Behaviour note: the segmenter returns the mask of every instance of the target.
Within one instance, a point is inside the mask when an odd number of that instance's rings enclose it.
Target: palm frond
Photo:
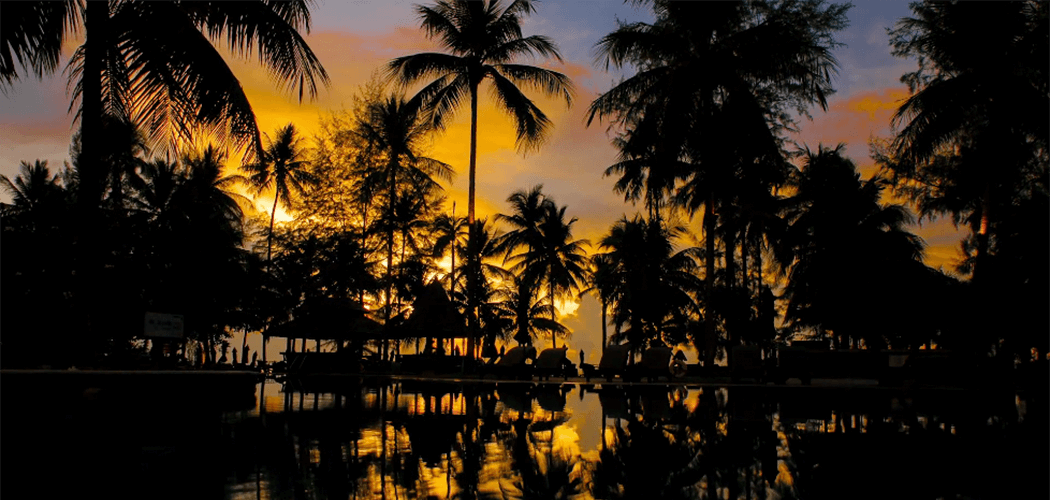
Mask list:
[[[536,149],[545,141],[547,132],[551,126],[551,122],[543,112],[508,79],[496,71],[490,71],[486,74],[493,80],[493,94],[499,106],[509,114],[516,123],[517,136],[516,141],[518,148],[523,151]]]
[[[506,76],[512,81],[520,85],[524,84],[549,96],[560,96],[564,98],[567,106],[571,106],[575,91],[571,80],[564,74],[543,68],[532,66],[516,64],[498,64],[493,66],[498,72]]]

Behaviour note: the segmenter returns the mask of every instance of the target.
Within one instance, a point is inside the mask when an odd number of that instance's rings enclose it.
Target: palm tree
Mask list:
[[[240,181],[239,176],[223,176],[224,155],[212,145],[200,152],[185,154],[179,163],[157,159],[145,164],[130,184],[134,189],[129,192],[130,211],[128,220],[131,248],[126,262],[109,271],[119,277],[129,269],[137,270],[142,276],[133,276],[131,281],[140,291],[142,306],[171,311],[193,311],[187,315],[187,333],[209,341],[217,337],[229,326],[241,326],[247,324],[239,291],[244,290],[239,285],[247,279],[251,258],[243,248],[242,206],[249,201],[232,190]]]
[[[455,217],[455,202],[453,202],[453,211],[451,215],[442,214],[435,218],[431,227],[431,232],[434,238],[433,245],[433,257],[440,259],[449,251],[451,258],[449,277],[449,297],[455,296],[456,267],[456,254],[463,255],[465,249],[467,233],[466,217]]]
[[[812,102],[826,108],[826,96],[831,93],[830,74],[837,65],[829,50],[836,45],[830,35],[846,25],[845,13],[849,5],[823,6],[820,1],[782,2],[675,2],[667,0],[651,0],[656,22],[624,24],[599,42],[598,49],[607,66],[635,66],[638,72],[597,98],[590,106],[589,119],[610,117],[628,132],[628,159],[645,159],[632,170],[621,170],[624,175],[644,173],[649,180],[646,188],[658,191],[647,195],[647,200],[661,200],[676,178],[686,181],[677,189],[677,201],[693,213],[703,208],[706,246],[705,307],[710,308],[714,290],[714,270],[716,209],[730,205],[718,200],[721,187],[727,185],[744,165],[766,162],[781,156],[779,132],[791,125],[788,106],[803,114]],[[710,309],[705,324],[708,346],[704,363],[713,362],[714,322]]]
[[[909,197],[918,203],[923,218],[949,214],[957,224],[966,221],[976,241],[972,279],[976,281],[995,237],[996,228],[1019,197],[1024,197],[1047,170],[1047,142],[1050,132],[1044,112],[1050,104],[1046,59],[1050,56],[1048,5],[1039,2],[961,3],[920,2],[911,5],[916,17],[901,19],[890,33],[895,56],[919,58],[920,68],[901,77],[913,94],[896,111],[892,123],[900,128],[889,149],[894,161],[884,161]]]
[[[268,145],[261,154],[259,161],[243,165],[242,169],[248,174],[248,183],[254,196],[273,191],[274,198],[267,240],[267,262],[272,261],[272,244],[276,211],[279,205],[287,209],[291,208],[294,198],[300,195],[316,182],[316,178],[306,169],[297,132],[291,123],[277,131],[276,139],[272,140],[267,137]]]
[[[612,311],[612,321],[623,334],[614,335],[613,342],[627,341],[637,350],[652,341],[662,341],[674,344],[684,341],[691,323],[699,314],[695,297],[701,292],[702,284],[696,274],[696,248],[686,248],[675,252],[672,240],[684,232],[682,227],[666,227],[661,219],[647,221],[639,217],[629,220],[625,216],[613,226],[598,246],[605,251],[593,257],[600,264],[595,274],[595,284]]]
[[[433,177],[451,181],[453,173],[450,165],[421,154],[422,141],[432,130],[431,125],[424,120],[421,114],[421,100],[417,98],[407,101],[402,97],[391,95],[384,100],[370,103],[365,110],[365,116],[358,121],[355,131],[367,144],[366,154],[374,154],[386,159],[379,164],[380,168],[367,173],[365,182],[374,186],[376,191],[385,194],[387,200],[386,219],[391,222],[395,219],[394,212],[402,192],[410,186],[418,192],[424,193],[441,189]],[[388,320],[391,312],[389,308],[391,303],[390,290],[392,279],[395,228],[388,223],[387,238],[387,271],[388,291],[387,296]]]
[[[526,279],[546,282],[547,296],[552,321],[556,321],[556,298],[565,294],[584,289],[589,267],[584,247],[590,243],[586,240],[573,240],[571,228],[578,218],[565,220],[566,207],[558,207],[552,199],[541,192],[542,186],[536,186],[528,192],[517,191],[508,198],[515,212],[511,216],[499,214],[498,219],[510,224],[515,228],[504,236],[501,246],[505,249],[507,262],[512,262],[512,271]],[[557,347],[556,338],[552,335],[553,348]]]
[[[542,332],[549,332],[552,338],[557,335],[563,336],[570,332],[565,326],[553,319],[550,303],[543,303],[542,298],[539,293],[538,283],[528,277],[519,275],[513,277],[512,282],[501,290],[502,303],[512,319],[513,339],[521,345],[531,345],[534,339],[540,338]]]
[[[786,240],[793,250],[794,260],[789,269],[784,295],[787,300],[786,319],[790,327],[815,329],[821,336],[829,329],[836,337],[848,335],[864,339],[873,347],[882,344],[884,334],[895,330],[914,329],[915,323],[895,304],[932,299],[917,291],[923,287],[927,272],[922,260],[924,245],[922,240],[904,228],[914,220],[909,211],[901,205],[884,205],[879,202],[882,191],[888,186],[888,181],[878,176],[862,181],[852,161],[842,155],[843,144],[833,149],[820,146],[816,152],[805,150],[804,165],[794,183],[797,191],[787,216],[790,223]],[[842,276],[846,269],[855,268],[859,261],[862,271],[847,279]],[[859,311],[850,304],[864,304],[864,310]]]
[[[502,244],[503,234],[483,217],[477,220],[473,228],[467,231],[475,236],[472,240],[468,239],[465,251],[466,260],[458,279],[464,281],[458,288],[464,291],[458,296],[469,321],[474,321],[480,333],[484,333],[494,341],[492,334],[503,326],[500,318],[504,316],[498,295],[498,285],[512,279],[512,274],[497,263],[504,253]],[[486,325],[483,321],[487,319],[492,324]],[[468,339],[468,348],[473,348],[472,344]]]
[[[473,1],[463,0],[440,0],[433,6],[416,6],[423,27],[429,37],[437,37],[449,53],[420,53],[395,59],[388,64],[390,75],[405,85],[435,77],[418,93],[430,111],[430,122],[438,128],[448,123],[464,98],[469,95],[471,118],[468,201],[468,224],[473,227],[475,220],[478,90],[482,81],[491,80],[497,102],[516,122],[518,148],[524,150],[540,146],[551,126],[550,120],[518,87],[527,86],[551,96],[563,95],[567,105],[571,104],[573,93],[572,85],[567,75],[540,67],[511,63],[516,57],[527,56],[552,57],[561,61],[557,48],[549,38],[539,35],[523,36],[520,27],[523,17],[533,13],[536,7],[528,0],[514,0],[505,8],[496,0]]]
[[[13,204],[0,204],[1,215],[8,219],[14,218],[18,219],[27,231],[46,230],[46,228],[37,226],[45,222],[43,215],[54,209],[56,204],[64,194],[60,174],[52,175],[47,165],[47,161],[36,160],[32,165],[25,161],[21,162],[19,174],[13,182],[6,176],[0,175],[0,185],[12,198]]]
[[[84,32],[85,41],[70,61],[70,76],[75,99],[79,99],[86,159],[81,189],[95,190],[103,175],[95,147],[100,143],[100,120],[106,114],[126,119],[146,129],[155,145],[173,137],[191,142],[195,131],[202,130],[255,152],[261,151],[260,136],[250,102],[215,44],[221,40],[231,52],[244,57],[256,57],[288,91],[297,90],[301,101],[305,92],[316,96],[318,83],[328,85],[328,75],[299,32],[310,29],[309,0],[287,2],[150,2],[146,1],[36,2],[4,3],[3,7],[4,30],[0,43],[0,77],[6,85],[21,77],[14,59],[39,76],[52,73],[58,68],[61,46],[73,33]]]

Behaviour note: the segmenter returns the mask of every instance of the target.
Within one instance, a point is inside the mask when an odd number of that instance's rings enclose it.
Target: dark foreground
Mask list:
[[[1047,398],[1045,391],[981,388],[835,386],[785,387],[750,385],[548,383],[344,377],[320,387],[293,381],[261,385],[227,374],[162,377],[139,374],[123,384],[96,378],[83,387],[57,374],[42,376],[5,372],[0,377],[3,415],[0,495],[4,498],[362,498],[403,499],[446,498],[803,498],[894,498],[947,499],[1050,498]]]

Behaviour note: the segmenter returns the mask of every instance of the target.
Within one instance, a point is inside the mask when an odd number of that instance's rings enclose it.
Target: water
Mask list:
[[[256,387],[256,404],[237,408],[199,408],[192,394],[172,394],[147,403],[84,400],[35,408],[3,408],[3,498],[91,496],[99,493],[108,498],[344,499],[637,499],[920,498],[1048,498],[1047,398],[1010,391],[908,390],[878,388],[665,386],[588,386],[551,384],[443,382],[351,377],[311,388],[269,381]]]

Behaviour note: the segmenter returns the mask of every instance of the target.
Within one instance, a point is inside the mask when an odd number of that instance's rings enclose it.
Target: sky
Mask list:
[[[585,125],[585,111],[592,100],[615,84],[624,75],[606,71],[595,62],[595,42],[617,27],[617,21],[651,21],[648,10],[619,0],[546,0],[536,3],[536,12],[522,23],[524,35],[547,34],[559,48],[563,61],[523,61],[560,71],[571,77],[577,89],[574,104],[567,108],[564,101],[532,96],[555,124],[546,144],[525,156],[515,150],[513,123],[495,108],[485,91],[480,95],[477,206],[479,218],[510,210],[505,200],[512,193],[538,184],[577,220],[573,235],[596,244],[613,223],[640,210],[612,191],[615,179],[601,176],[617,157],[604,124]],[[314,100],[300,104],[295,96],[279,91],[262,68],[237,58],[229,61],[253,105],[261,131],[269,133],[290,122],[308,136],[317,130],[320,116],[349,107],[354,94],[393,57],[441,49],[424,36],[411,0],[319,0],[313,12],[311,31],[305,38],[331,76],[331,85]],[[918,67],[915,61],[892,57],[886,28],[911,13],[905,0],[860,1],[847,13],[851,25],[836,37],[843,45],[833,52],[841,66],[832,83],[837,92],[830,97],[827,111],[811,109],[812,120],[800,119],[800,132],[791,138],[815,150],[818,144],[832,146],[843,142],[865,178],[876,171],[869,154],[869,139],[891,137],[890,118],[908,93],[899,76]],[[29,76],[0,96],[0,173],[14,179],[21,161],[47,160],[54,169],[67,162],[70,139],[75,129],[64,75],[60,73],[40,80]],[[455,122],[431,143],[429,155],[452,165],[459,173],[446,191],[465,215],[469,142],[469,108],[457,113]],[[926,221],[912,229],[928,242],[926,264],[949,270],[958,258],[958,243],[963,235],[947,221]],[[600,310],[595,300],[587,298],[563,320],[578,334],[574,345],[597,353]],[[9,201],[11,196],[0,192],[0,201]]]

